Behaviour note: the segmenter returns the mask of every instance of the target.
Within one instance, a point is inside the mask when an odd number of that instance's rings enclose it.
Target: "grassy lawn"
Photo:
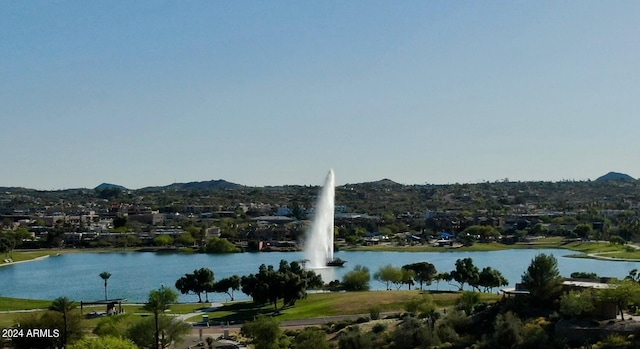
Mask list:
[[[490,251],[505,250],[513,247],[508,245],[497,243],[477,243],[472,246],[452,247],[447,246],[443,247],[437,247],[425,245],[402,246],[388,245],[381,245],[361,246],[352,248],[344,249],[350,251],[378,251],[401,252],[439,252],[462,251],[466,251],[470,252],[477,251]]]
[[[452,247],[436,247],[423,245],[407,246],[381,245],[363,246],[346,249],[352,251],[382,251],[405,252],[437,252],[460,251],[472,252],[477,251],[496,251],[510,249],[547,249],[560,248],[580,252],[580,253],[570,257],[585,258],[593,258],[587,254],[604,253],[606,257],[625,259],[640,259],[640,250],[636,251],[627,246],[613,244],[606,242],[591,242],[575,241],[567,242],[563,237],[550,237],[534,240],[527,242],[508,245],[496,242],[486,243],[476,243],[472,246]]]
[[[40,257],[54,255],[58,252],[54,252],[51,250],[43,250],[25,251],[21,251],[17,250],[12,252],[12,260],[15,262],[29,260]],[[4,254],[0,260],[0,264],[4,264]]]
[[[379,307],[382,312],[402,312],[406,303],[412,298],[420,295],[420,291],[414,290],[401,290],[397,291],[342,292],[336,293],[323,293],[311,294],[305,299],[298,301],[295,306],[283,309],[277,319],[288,320],[324,317],[342,315],[368,314],[371,308],[375,306]],[[273,304],[257,308],[251,301],[226,304],[221,310],[207,313],[211,321],[230,322],[235,322],[251,320],[258,314],[273,314]],[[441,308],[451,307],[459,297],[458,293],[443,292],[431,294],[436,307]],[[482,294],[481,301],[493,302],[501,297],[494,294]],[[204,313],[186,320],[196,322],[201,320]]]
[[[94,248],[88,249],[82,248],[74,249],[76,248],[68,249],[48,248],[50,249],[24,250],[13,250],[11,259],[15,262],[30,260],[40,257],[47,256],[55,256],[70,253],[97,253],[120,252],[132,252],[136,250],[135,248],[130,248],[126,249],[120,248]],[[0,259],[0,265],[4,264],[4,259],[9,257],[2,256]]]
[[[38,300],[26,299],[14,298],[0,297],[0,311],[28,310],[29,309],[47,309],[51,304],[51,300]]]
[[[634,260],[640,260],[640,251],[625,251],[621,252],[620,251],[616,252],[611,252],[603,253],[600,255],[596,256],[596,258],[609,259],[609,260],[614,259],[620,259],[621,261]],[[582,254],[571,257],[586,258],[594,258],[585,254]]]

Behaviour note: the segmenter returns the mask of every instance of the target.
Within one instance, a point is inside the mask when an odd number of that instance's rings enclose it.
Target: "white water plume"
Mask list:
[[[312,268],[323,268],[327,266],[327,262],[334,260],[333,254],[334,252],[334,212],[335,182],[333,170],[329,170],[323,187],[317,201],[311,228],[307,235],[305,246],[305,256],[308,261],[308,266]]]

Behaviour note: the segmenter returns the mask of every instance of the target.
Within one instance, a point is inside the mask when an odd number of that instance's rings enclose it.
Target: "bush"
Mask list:
[[[610,239],[610,243],[613,244],[625,245],[626,243],[626,242],[622,237],[618,236],[612,236]]]
[[[342,284],[345,291],[365,291],[369,290],[370,286],[369,282],[370,280],[370,273],[368,268],[361,265],[356,265],[352,271],[348,272],[343,276],[343,280]]]
[[[474,305],[473,309],[473,313],[476,313],[481,312],[485,310],[489,307],[489,304],[485,303],[486,302],[482,302],[475,305]]]
[[[372,327],[372,331],[377,334],[385,331],[387,327],[387,325],[382,323],[377,323]]]
[[[380,316],[381,310],[382,309],[378,306],[374,306],[369,309],[370,317],[371,320],[378,320]]]
[[[349,321],[340,321],[342,322],[337,322],[333,327],[332,325],[333,332],[337,332],[345,328],[350,325],[351,325],[351,322]]]
[[[631,343],[624,337],[620,335],[613,334],[608,337],[594,345],[593,348],[596,349],[622,348],[627,348]]]
[[[562,295],[560,299],[560,309],[559,311],[562,316],[568,319],[576,318],[577,319],[585,318],[591,315],[595,309],[595,303],[596,296],[594,290],[586,290],[582,291],[570,291]]]
[[[468,291],[464,291],[461,295],[456,302],[456,309],[464,311],[467,315],[471,315],[473,312],[474,306],[479,303],[480,299],[479,293],[475,292]]]

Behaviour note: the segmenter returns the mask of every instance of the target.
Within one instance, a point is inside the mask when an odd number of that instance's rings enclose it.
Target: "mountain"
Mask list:
[[[402,185],[389,179],[384,179],[380,180],[371,182],[368,182],[349,184],[358,186],[363,185],[361,186],[378,187],[389,187],[402,186]]]
[[[371,182],[370,184],[382,186],[395,186],[400,185],[400,184],[389,179],[386,178],[375,182]]]
[[[596,181],[633,181],[636,180],[632,177],[626,174],[614,172],[610,172],[596,179]]]
[[[143,189],[155,189],[178,190],[201,190],[224,189],[236,189],[244,186],[238,184],[219,179],[220,180],[200,181],[196,182],[180,183],[174,183],[166,186],[158,187],[148,187]]]
[[[98,190],[113,189],[128,190],[126,187],[119,185],[107,183],[103,183],[94,188],[94,190]]]

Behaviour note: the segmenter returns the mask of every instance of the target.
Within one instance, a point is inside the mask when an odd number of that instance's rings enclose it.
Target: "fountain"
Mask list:
[[[310,231],[308,232],[305,244],[305,256],[308,261],[308,266],[312,268],[322,268],[328,266],[341,266],[346,262],[340,259],[334,259],[333,253],[334,251],[334,206],[335,186],[334,171],[330,170],[327,176],[323,187],[316,203],[315,212]]]

